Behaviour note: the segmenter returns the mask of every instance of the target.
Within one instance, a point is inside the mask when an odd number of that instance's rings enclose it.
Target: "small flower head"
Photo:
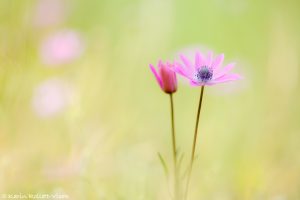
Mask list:
[[[183,55],[179,55],[183,64],[179,63],[175,63],[174,71],[190,80],[190,84],[193,86],[197,86],[212,85],[225,82],[241,79],[241,76],[237,74],[228,74],[234,67],[234,63],[229,64],[223,68],[222,65],[224,58],[224,54],[219,55],[215,58],[213,58],[213,53],[210,51],[206,57],[199,52],[197,52],[195,56],[195,61],[191,62],[188,58]]]
[[[164,63],[161,61],[159,61],[158,65],[158,69],[156,70],[152,64],[150,64],[150,68],[156,78],[156,79],[160,86],[163,91],[170,94],[176,92],[177,88],[177,80],[176,75],[172,68],[174,67],[174,65],[168,62]]]

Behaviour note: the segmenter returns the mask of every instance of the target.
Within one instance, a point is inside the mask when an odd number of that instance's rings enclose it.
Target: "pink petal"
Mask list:
[[[205,84],[201,82],[199,83],[200,82],[196,82],[192,80],[190,81],[190,85],[196,87],[205,85]]]
[[[220,69],[216,70],[214,77],[214,79],[216,79],[226,74],[234,68],[235,64],[236,63],[231,63],[229,64],[222,69]]]
[[[217,84],[216,83],[212,81],[206,82],[207,83],[201,82],[199,83],[191,80],[190,83],[191,86],[196,86],[194,87],[199,86],[205,86],[203,85],[209,86]]]
[[[149,66],[156,79],[159,84],[161,88],[163,87],[161,77],[160,77],[152,64],[149,65]]]
[[[179,63],[175,62],[173,70],[181,75],[190,79],[192,78],[193,74],[193,72],[190,72],[192,71],[184,67]]]
[[[161,69],[160,73],[160,77],[162,81],[163,91],[165,91],[167,93],[172,93],[176,91],[177,89],[177,81],[175,72],[172,70],[171,69],[172,64],[171,64],[167,62]]]
[[[205,61],[203,60],[205,60],[203,56],[200,52],[196,52],[195,59],[195,67],[198,68],[202,67],[203,66]]]
[[[212,64],[213,71],[214,69],[215,71],[218,67],[219,69],[219,67],[222,63],[224,59],[224,54],[221,54],[215,58]]]
[[[213,52],[211,51],[209,51],[207,55],[206,61],[205,65],[206,63],[206,66],[211,67],[212,62],[213,58]]]
[[[242,79],[242,76],[241,76],[237,74],[226,74],[228,75],[224,75],[210,82],[216,84],[216,83],[220,83],[224,82],[233,81],[237,80]]]
[[[183,76],[187,78],[189,78],[188,74],[184,71],[183,72],[182,68],[175,67],[174,70],[174,71]]]
[[[181,53],[180,57],[185,66],[190,67],[192,67],[192,64],[187,57],[186,57],[182,54]]]
[[[159,75],[161,70],[164,66],[164,64],[162,60],[159,60],[158,65],[158,67]]]
[[[204,85],[211,86],[216,84],[218,84],[212,81],[208,82]]]

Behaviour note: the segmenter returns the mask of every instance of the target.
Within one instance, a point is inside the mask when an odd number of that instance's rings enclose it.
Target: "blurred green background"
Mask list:
[[[168,162],[172,162],[169,110],[169,99],[159,88],[147,65],[162,60],[177,58],[178,52],[188,52],[196,48],[213,50],[217,53],[225,53],[225,63],[236,61],[236,71],[244,76],[244,80],[206,89],[202,109],[197,150],[198,158],[195,163],[189,199],[223,200],[300,200],[300,94],[299,72],[300,62],[300,2],[296,0],[279,1],[235,0],[186,1],[181,0],[0,0],[0,194],[36,193],[67,194],[71,199],[136,200],[169,199],[169,187],[156,153],[162,153]],[[200,88],[191,88],[180,78],[179,88],[175,96],[176,129],[181,152],[186,154],[184,161],[188,161],[192,140],[197,105]],[[65,50],[57,54],[58,46]]]

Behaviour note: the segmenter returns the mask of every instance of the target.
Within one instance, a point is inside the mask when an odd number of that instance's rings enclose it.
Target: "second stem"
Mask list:
[[[191,176],[192,169],[195,157],[195,153],[197,141],[198,129],[200,114],[201,109],[202,105],[202,102],[204,90],[204,86],[202,86],[201,89],[200,97],[199,102],[197,114],[195,129],[193,141],[193,143],[191,157],[190,165],[188,171],[187,177],[187,181],[185,191],[185,199],[187,199],[188,190]]]

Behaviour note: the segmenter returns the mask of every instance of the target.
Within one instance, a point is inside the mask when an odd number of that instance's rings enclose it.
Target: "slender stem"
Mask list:
[[[172,146],[173,152],[174,166],[176,166],[177,155],[176,148],[176,143],[175,130],[174,115],[174,111],[173,96],[171,92],[170,97],[171,113],[171,117],[172,133]]]
[[[173,96],[171,92],[170,94],[170,99],[171,111],[171,115],[172,133],[172,146],[173,152],[174,170],[174,196],[175,200],[179,199],[178,198],[178,184],[177,161],[177,157],[176,142],[175,131],[174,114]]]
[[[201,89],[200,98],[198,108],[196,122],[194,135],[193,142],[191,157],[190,165],[188,171],[187,177],[187,181],[185,191],[185,198],[183,199],[187,199],[188,191],[191,175],[193,165],[195,156],[196,144],[197,144],[198,126],[199,122],[200,114],[202,103],[203,96],[204,90],[204,86],[202,86]]]
[[[200,98],[198,107],[197,116],[195,130],[193,142],[193,145],[191,159],[191,165],[193,164],[195,155],[196,145],[198,132],[198,128],[199,122],[200,114],[202,103],[203,96],[204,90],[204,86],[202,86],[201,89]]]

